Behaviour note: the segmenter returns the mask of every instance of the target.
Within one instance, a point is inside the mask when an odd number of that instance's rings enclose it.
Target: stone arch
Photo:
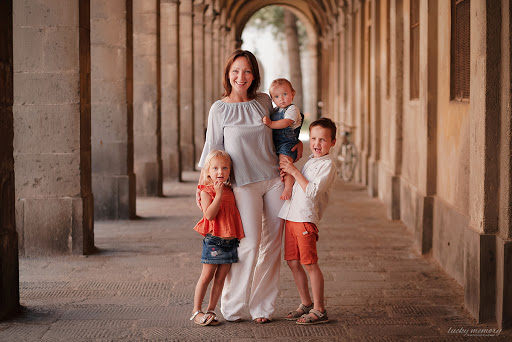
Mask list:
[[[306,1],[252,1],[249,6],[239,6],[233,7],[231,12],[228,16],[228,24],[233,32],[232,35],[237,45],[237,48],[241,47],[242,41],[242,33],[247,23],[254,14],[263,8],[269,6],[280,6],[290,11],[304,24],[308,38],[308,45],[306,49],[310,59],[310,65],[315,66],[311,69],[317,72],[310,73],[311,80],[310,81],[312,91],[310,95],[308,108],[303,107],[303,111],[312,112],[314,116],[318,111],[318,100],[321,96],[318,84],[320,66],[318,57],[320,53],[319,48],[319,42],[322,36],[326,34],[326,29],[325,24],[320,24],[321,21],[328,21],[321,14],[321,10],[313,11],[313,7],[306,5]]]

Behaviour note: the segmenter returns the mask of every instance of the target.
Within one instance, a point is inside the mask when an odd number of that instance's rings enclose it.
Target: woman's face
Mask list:
[[[241,94],[246,95],[251,84],[254,79],[254,76],[252,71],[251,66],[246,57],[240,56],[234,60],[229,71],[229,77],[230,83],[232,87],[232,91]]]

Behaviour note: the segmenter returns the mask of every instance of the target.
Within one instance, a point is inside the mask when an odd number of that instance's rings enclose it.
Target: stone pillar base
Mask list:
[[[57,198],[23,199],[19,201],[16,207],[17,215],[17,230],[20,236],[20,254],[26,256],[44,256],[74,254],[90,254],[94,252],[93,196],[91,194],[82,198]]]
[[[495,308],[496,280],[496,236],[480,234],[469,227],[465,230],[464,239],[464,299],[465,305],[474,318],[480,323],[489,322],[495,322]]]
[[[370,159],[368,166],[368,195],[371,197],[376,197],[378,196],[379,186],[379,161],[374,160]]]
[[[134,170],[137,178],[136,185],[136,196],[163,196],[162,167],[162,162],[160,159],[159,162],[136,162],[134,166]]]
[[[418,251],[422,254],[428,253],[432,247],[432,232],[433,212],[434,198],[432,197],[426,196],[418,192],[417,189],[402,180],[400,183],[400,216],[404,223],[413,233],[415,237],[415,244]]]
[[[125,175],[109,175],[93,174],[92,179],[94,198],[94,216],[96,220],[107,220],[130,219],[134,219],[136,215],[135,174]]]
[[[462,287],[464,283],[464,235],[469,223],[469,217],[456,208],[452,205],[445,202],[437,196],[434,202],[434,214],[432,245],[433,256],[450,276],[454,278]]]
[[[426,196],[418,195],[417,202],[418,200],[417,209],[417,222],[415,228],[415,242],[418,250],[421,254],[425,254],[429,253],[432,248],[433,226],[433,216],[434,198],[431,196]]]
[[[393,220],[400,220],[400,177],[392,174],[391,172],[384,167],[380,166],[378,172],[379,176],[378,191],[378,195],[380,199],[384,204],[386,208],[387,218]]]
[[[359,171],[357,167],[355,177],[356,180],[360,181],[360,183],[364,185],[368,185],[368,155],[366,151],[360,151],[359,156],[358,154],[359,161],[358,165],[359,167]]]
[[[512,241],[503,240],[501,237],[496,237],[496,253],[497,271],[496,278],[497,282],[496,311],[496,320],[501,329],[508,329],[512,328]]]
[[[167,181],[180,182],[182,181],[181,174],[179,156],[179,151],[175,151],[177,152],[167,155],[167,156],[166,160],[167,164],[163,169],[164,169],[164,180]]]
[[[19,308],[19,282],[18,249],[18,236],[16,232],[0,233],[0,285],[0,320],[16,312]]]

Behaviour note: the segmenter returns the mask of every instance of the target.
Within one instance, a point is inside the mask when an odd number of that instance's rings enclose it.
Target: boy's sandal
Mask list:
[[[215,317],[211,314],[205,314],[200,310],[199,310],[195,312],[190,319],[191,320],[196,324],[203,326],[209,325],[213,320]],[[204,314],[203,315],[199,320],[200,321],[196,321],[195,318],[200,313]]]
[[[313,310],[314,305],[313,303],[309,306],[305,306],[305,305],[301,303],[298,308],[298,309],[290,311],[284,318],[285,318],[285,320],[295,321],[303,315],[309,313],[312,308]],[[301,312],[299,311],[300,309],[301,311]]]
[[[323,314],[319,311],[312,309],[311,309],[309,313],[309,314],[305,314],[299,317],[305,321],[301,322],[297,320],[297,324],[305,325],[309,325],[320,324],[329,322],[329,320],[327,316],[327,312],[326,310]],[[316,315],[317,319],[316,320],[311,317],[310,314]]]
[[[208,314],[213,315],[213,318],[209,325],[214,326],[219,325],[220,323],[217,317],[217,315],[213,310],[209,310],[205,313]]]

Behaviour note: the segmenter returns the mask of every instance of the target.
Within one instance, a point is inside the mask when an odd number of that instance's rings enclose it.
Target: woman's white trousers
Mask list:
[[[242,220],[245,236],[241,241],[238,250],[239,262],[232,264],[231,270],[226,278],[221,301],[221,312],[226,320],[235,320],[241,318],[242,310],[247,305],[253,320],[262,317],[271,319],[273,314],[278,292],[282,242],[283,222],[278,216],[283,201],[279,198],[283,190],[284,184],[279,178],[270,180],[258,182],[234,188],[236,203]]]

